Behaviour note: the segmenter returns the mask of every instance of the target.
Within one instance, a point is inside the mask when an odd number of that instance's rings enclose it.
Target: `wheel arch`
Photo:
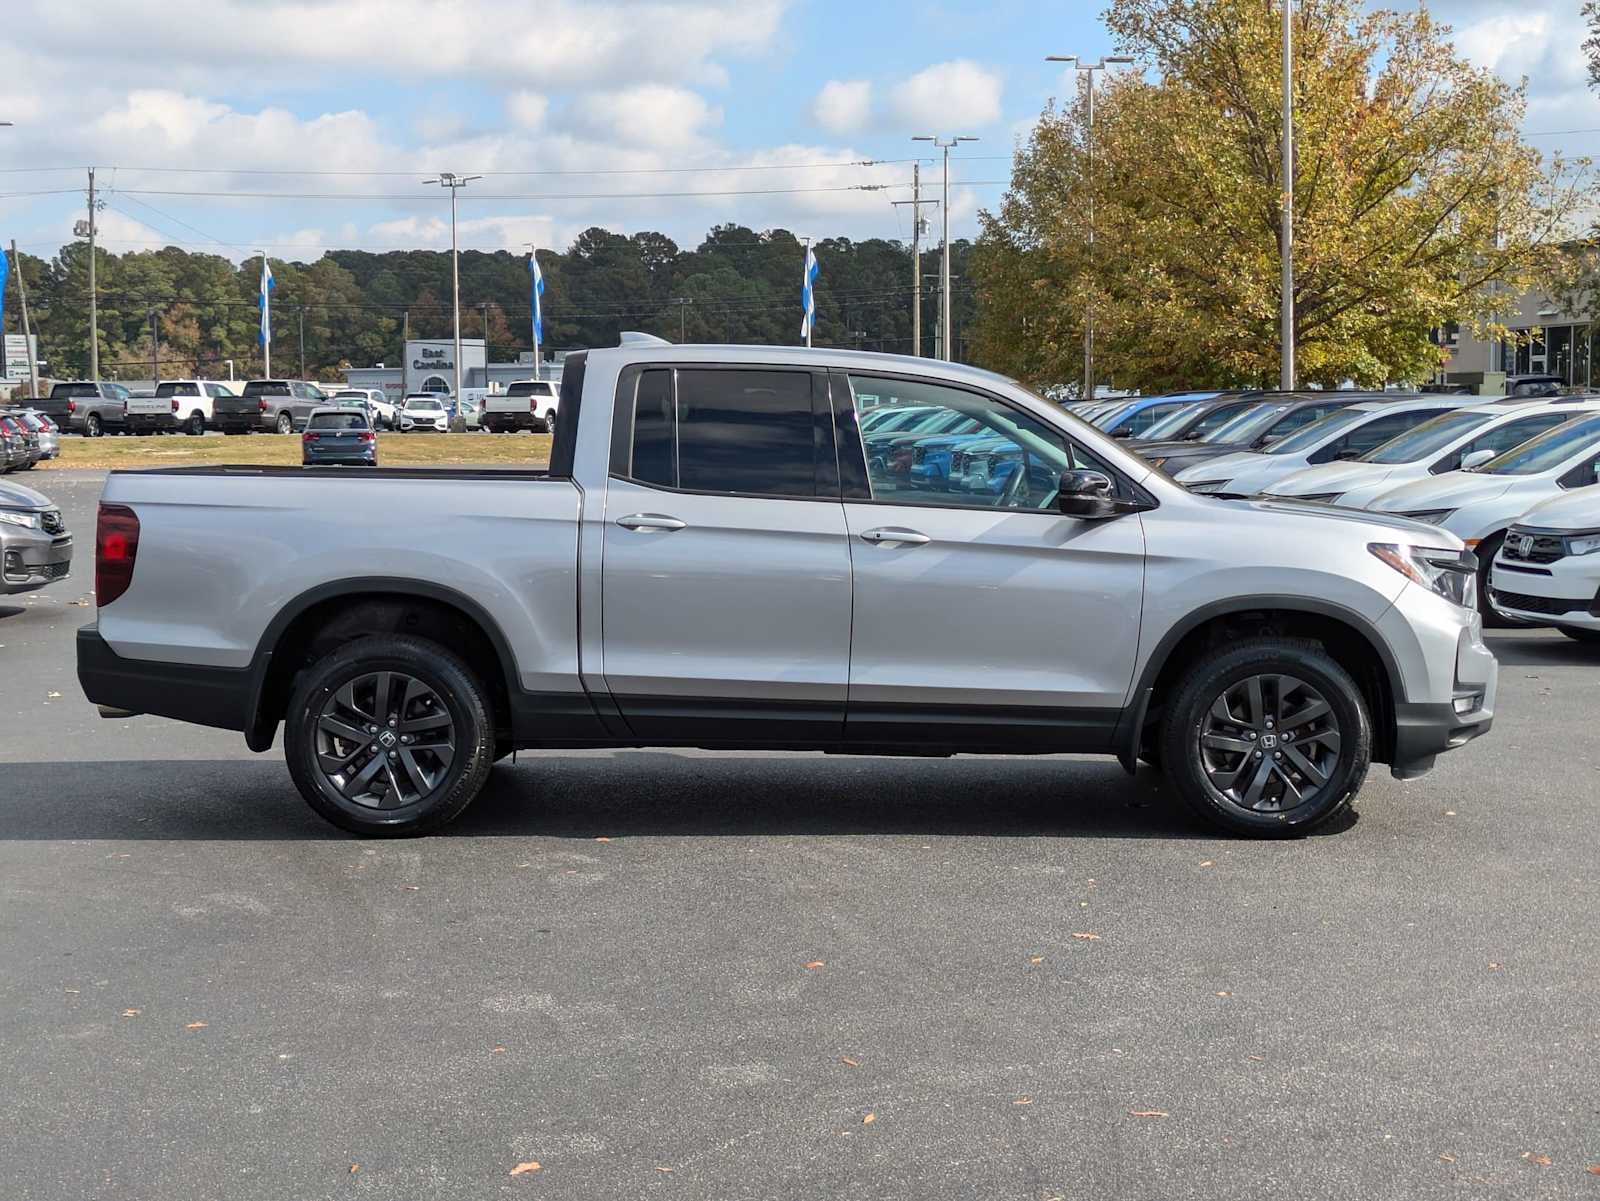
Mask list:
[[[427,581],[395,577],[359,577],[318,586],[300,594],[282,608],[260,637],[252,661],[252,685],[246,741],[251,750],[267,750],[282,717],[297,673],[312,659],[340,644],[371,633],[407,633],[436,640],[464,658],[483,679],[494,701],[497,726],[510,723],[512,694],[518,680],[515,657],[499,625],[477,601],[453,588]]]
[[[1348,607],[1315,598],[1283,595],[1234,598],[1214,601],[1194,611],[1166,632],[1145,662],[1136,685],[1123,727],[1118,732],[1118,757],[1130,773],[1183,670],[1208,651],[1242,635],[1270,634],[1275,636],[1311,638],[1319,642],[1360,684],[1374,725],[1374,761],[1391,762],[1395,739],[1395,703],[1404,696],[1403,680],[1396,657],[1372,622]]]

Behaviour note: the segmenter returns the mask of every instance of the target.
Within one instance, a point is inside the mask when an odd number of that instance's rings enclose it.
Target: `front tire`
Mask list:
[[[1371,724],[1364,697],[1353,678],[1315,642],[1269,637],[1249,640],[1212,651],[1193,664],[1177,684],[1161,728],[1158,753],[1184,803],[1211,822],[1233,832],[1258,837],[1301,835],[1332,819],[1352,802],[1369,769],[1372,746]]]
[[[337,648],[303,674],[291,695],[285,723],[285,754],[292,779],[311,807],[328,821],[352,833],[388,837],[421,835],[441,828],[466,808],[482,788],[494,758],[495,736],[487,688],[464,661],[435,642],[401,635],[364,637]]]

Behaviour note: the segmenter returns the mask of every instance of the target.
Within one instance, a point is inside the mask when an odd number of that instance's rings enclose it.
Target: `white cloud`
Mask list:
[[[603,139],[624,145],[669,149],[676,149],[694,145],[700,138],[705,127],[721,124],[722,110],[713,107],[698,93],[680,87],[646,84],[619,91],[590,93],[580,98],[573,106],[569,114],[575,127]]]
[[[1002,80],[997,74],[966,59],[932,65],[898,85],[891,95],[890,114],[896,122],[919,133],[937,133],[958,128],[972,128],[993,123],[1001,117]]]
[[[816,123],[830,132],[843,135],[858,132],[867,125],[871,117],[872,95],[872,83],[864,80],[849,81],[831,80],[823,86],[813,101],[812,116]]]
[[[543,126],[549,107],[548,98],[543,94],[523,89],[514,92],[508,96],[505,102],[506,112],[515,124],[525,129],[537,129]]]

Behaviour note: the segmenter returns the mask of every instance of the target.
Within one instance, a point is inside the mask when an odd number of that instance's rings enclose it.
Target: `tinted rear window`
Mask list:
[[[76,383],[72,384],[58,384],[53,387],[51,394],[52,399],[59,398],[90,397],[98,395],[96,387],[91,383]]]
[[[369,428],[365,416],[359,412],[352,411],[348,413],[326,414],[315,414],[310,420],[310,428],[318,430],[350,430],[361,431]]]
[[[171,381],[158,384],[155,391],[156,397],[193,396],[200,395],[198,385],[179,381]]]
[[[686,370],[678,372],[677,389],[679,487],[694,490],[812,497],[816,494],[814,424],[811,399],[812,384],[809,372],[742,370]]]
[[[248,398],[266,395],[290,395],[291,391],[287,381],[250,381],[245,384],[243,395]]]

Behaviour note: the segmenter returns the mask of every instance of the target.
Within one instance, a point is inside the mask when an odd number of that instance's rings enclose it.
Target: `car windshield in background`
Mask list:
[[[1472,470],[1486,474],[1533,475],[1559,466],[1568,458],[1600,440],[1600,414],[1568,422],[1541,435]]]
[[[1496,414],[1475,412],[1469,410],[1446,413],[1425,422],[1360,456],[1358,461],[1389,465],[1415,462],[1443,448],[1453,441],[1492,420]]]
[[[347,430],[362,431],[368,428],[365,417],[359,412],[332,414],[316,414],[311,418],[309,428],[316,430]]]
[[[441,411],[443,406],[438,400],[412,400],[407,403],[407,408],[416,411]]]
[[[1374,416],[1372,411],[1359,409],[1344,409],[1324,416],[1267,448],[1264,452],[1270,455],[1293,454],[1318,446],[1325,440]]]
[[[1221,444],[1237,442],[1248,442],[1273,425],[1290,407],[1280,402],[1265,402],[1243,412],[1202,438],[1202,442]]]

